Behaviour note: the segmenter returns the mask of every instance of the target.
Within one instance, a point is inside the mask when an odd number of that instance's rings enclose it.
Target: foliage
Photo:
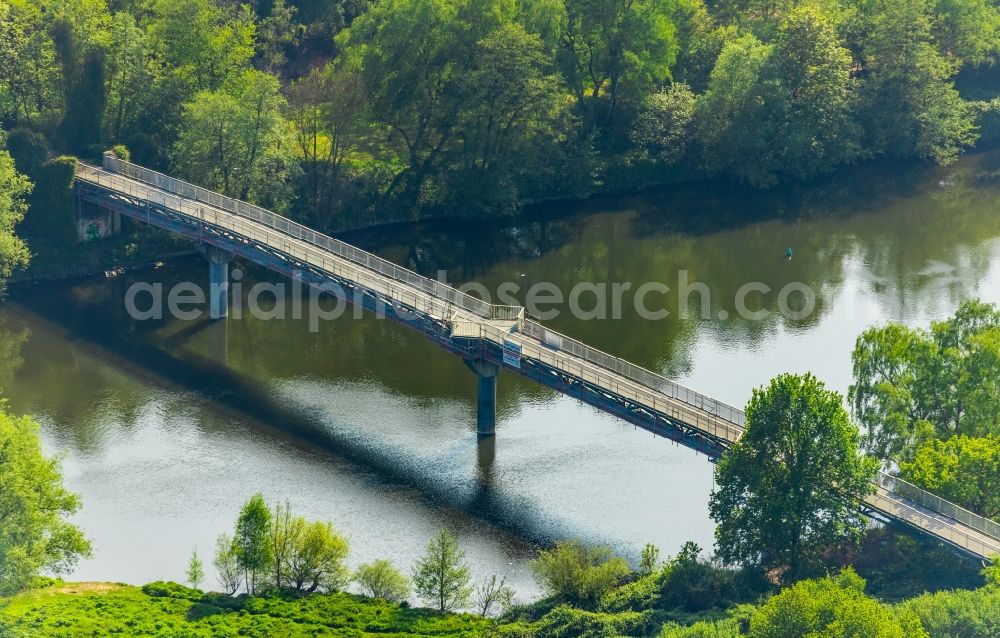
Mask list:
[[[996,140],[996,82],[983,82],[969,103],[954,89],[955,74],[983,71],[1000,59],[1000,10],[992,0],[477,0],[259,0],[18,0],[0,4],[0,127],[41,133],[53,150],[94,156],[116,143],[128,144],[138,163],[173,173],[332,230],[433,215],[485,217],[515,213],[528,203],[718,175],[759,186],[809,178],[848,163],[878,155],[925,158],[946,164],[975,142]]]
[[[865,448],[887,463],[910,459],[921,442],[934,437],[945,439],[956,434],[975,436],[1000,435],[1000,383],[1000,311],[992,305],[973,300],[963,301],[953,318],[932,323],[929,331],[890,324],[869,329],[859,337],[853,353],[854,383],[848,393],[853,413],[866,431]]]
[[[860,90],[862,121],[866,136],[877,150],[894,154],[931,158],[942,163],[952,162],[962,148],[973,143],[976,138],[970,110],[957,93],[951,80],[956,70],[956,61],[935,47],[932,30],[936,18],[931,0],[879,0],[862,4],[856,15],[864,20],[854,26],[862,34],[858,45],[860,62],[871,70]]]
[[[859,434],[842,406],[840,394],[829,391],[815,377],[786,374],[775,378],[766,389],[756,389],[747,407],[747,429],[740,441],[723,456],[716,469],[717,490],[710,499],[710,513],[718,524],[716,534],[719,557],[726,562],[789,570],[785,577],[798,578],[815,568],[823,550],[832,545],[858,540],[866,524],[853,503],[871,491],[877,462],[857,454]]]
[[[349,582],[349,572],[344,564],[348,551],[348,542],[335,531],[331,523],[319,521],[306,521],[303,517],[292,518],[289,535],[290,543],[286,566],[287,584],[299,591],[313,592],[318,590],[333,591],[341,589]]]
[[[687,84],[675,83],[667,89],[648,96],[643,103],[634,123],[630,138],[646,155],[668,165],[677,162],[684,154],[690,134],[690,126],[694,117],[696,97]]]
[[[43,571],[66,574],[80,558],[90,556],[90,545],[79,528],[65,520],[81,508],[78,497],[64,489],[58,460],[45,457],[42,451],[36,423],[28,417],[15,417],[9,413],[5,404],[0,403],[0,518],[3,523],[0,527],[0,596],[8,596],[24,588]]]
[[[647,614],[636,612],[623,612],[615,614],[596,613],[563,605],[555,608],[540,619],[532,628],[534,638],[615,638],[619,636],[640,634],[648,622]]]
[[[648,544],[643,547],[641,556],[639,572],[641,576],[649,576],[658,568],[660,550],[654,545]]]
[[[16,169],[14,160],[6,150],[0,149],[0,285],[16,271],[27,266],[29,259],[29,251],[24,242],[15,235],[15,227],[24,217],[27,207],[26,198],[32,189],[32,183]]]
[[[260,198],[264,193],[260,186],[268,164],[276,162],[279,150],[284,142],[285,123],[281,113],[284,107],[277,80],[271,76],[255,71],[250,71],[230,81],[223,90],[199,92],[185,107],[179,135],[174,148],[174,156],[181,177],[196,180],[210,188],[239,199]]]
[[[984,568],[982,573],[988,584],[996,586],[1000,586],[1000,555],[993,556],[988,566]]]
[[[454,536],[443,527],[428,544],[426,554],[414,565],[412,578],[416,592],[429,603],[433,604],[441,612],[450,611],[467,606],[473,591],[470,585],[470,571],[465,561],[465,552],[460,549]]]
[[[943,638],[971,636],[990,638],[1000,635],[1000,591],[995,586],[972,591],[962,590],[926,594],[902,603],[898,608],[916,616],[930,638]]]
[[[375,598],[397,602],[407,599],[410,594],[410,583],[408,578],[400,572],[387,560],[381,559],[369,564],[362,564],[355,571],[353,578],[365,595]]]
[[[193,589],[197,589],[204,580],[205,576],[203,563],[197,553],[197,549],[194,549],[187,568],[186,575],[187,581]]]
[[[725,43],[710,77],[707,90],[698,105],[699,138],[706,152],[704,161],[709,170],[730,172],[756,185],[772,185],[785,176],[808,178],[861,157],[860,130],[853,121],[856,98],[856,82],[850,77],[851,55],[839,42],[835,20],[819,5],[806,3],[789,12],[781,22],[773,42],[765,44],[750,34]]]
[[[257,592],[260,577],[272,567],[274,558],[268,539],[271,528],[271,514],[261,494],[257,493],[243,505],[237,520],[233,541],[233,548],[238,566],[242,574],[247,593],[253,594]]]
[[[236,593],[240,588],[242,580],[242,574],[232,537],[226,534],[222,534],[217,538],[216,549],[213,563],[218,575],[218,583],[225,593],[232,595]]]
[[[658,608],[676,610],[692,613],[715,609],[721,609],[745,599],[752,599],[762,587],[756,587],[760,583],[744,582],[746,575],[726,569],[700,558],[701,549],[695,543],[686,543],[677,556],[672,559],[662,573],[659,584]]]
[[[142,589],[117,585],[96,585],[32,591],[15,598],[0,610],[0,634],[15,636],[59,636],[79,638],[103,635],[185,636],[195,638],[223,636],[278,636],[290,638],[325,636],[391,636],[395,638],[440,637],[470,638],[485,633],[487,620],[471,615],[444,615],[428,610],[410,609],[398,604],[341,593],[261,598],[241,596],[237,598],[203,593],[171,583],[154,583]]]
[[[905,611],[896,613],[864,594],[864,581],[849,569],[834,577],[800,582],[776,595],[754,612],[750,619],[749,638],[769,638],[783,636],[848,636],[856,638],[928,638],[916,616]]]
[[[593,608],[607,592],[620,583],[630,570],[625,560],[615,555],[611,549],[603,546],[587,547],[577,540],[559,542],[553,549],[542,551],[532,564],[532,568],[539,583],[543,585],[549,595],[584,608]]]
[[[956,435],[945,441],[937,440],[927,441],[917,448],[912,461],[900,463],[900,476],[905,479],[954,503],[989,518],[1000,517],[1000,437],[971,438],[964,435]]]

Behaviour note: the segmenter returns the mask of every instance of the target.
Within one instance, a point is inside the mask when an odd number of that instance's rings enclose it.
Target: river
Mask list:
[[[458,535],[476,577],[505,573],[523,601],[538,595],[528,562],[538,547],[567,536],[609,545],[633,560],[646,542],[670,555],[689,539],[709,550],[714,538],[706,503],[713,487],[712,467],[704,457],[508,373],[501,375],[496,449],[479,449],[475,438],[474,378],[461,362],[400,325],[348,312],[313,329],[308,319],[269,320],[247,313],[220,323],[196,319],[133,320],[123,310],[125,291],[134,282],[204,282],[207,268],[193,259],[121,277],[14,289],[0,308],[0,386],[14,411],[38,417],[46,451],[62,455],[67,484],[85,504],[76,519],[94,543],[94,558],[82,562],[70,578],[142,583],[158,579],[180,580],[193,547],[208,559],[219,532],[230,531],[241,502],[259,490],[271,501],[287,499],[300,514],[331,520],[351,541],[351,565],[383,557],[408,570],[436,529],[446,525]],[[607,318],[575,317],[567,306],[548,325],[733,404],[743,406],[753,389],[782,371],[811,372],[842,393],[851,382],[850,350],[859,333],[875,322],[894,320],[919,325],[947,316],[968,295],[1000,303],[1000,152],[972,155],[949,167],[866,165],[813,184],[759,192],[703,184],[637,196],[541,207],[513,221],[425,223],[354,233],[345,238],[394,261],[452,283],[479,282],[492,292],[502,283],[569,291],[580,282],[630,284],[618,311],[610,303]],[[670,313],[659,320],[644,318],[631,293],[648,281],[666,284],[672,291],[647,295],[647,304]],[[277,276],[242,264],[242,302],[255,282],[284,283]],[[738,290],[750,281],[759,283],[744,305],[764,318],[741,317]],[[709,294],[677,295],[680,278],[704,284]],[[594,293],[584,293],[578,305],[595,315]]]

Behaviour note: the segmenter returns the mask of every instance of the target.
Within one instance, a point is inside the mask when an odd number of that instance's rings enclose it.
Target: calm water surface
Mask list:
[[[181,580],[192,547],[209,557],[217,534],[230,529],[241,502],[258,490],[271,500],[288,499],[301,514],[332,520],[351,540],[351,564],[385,557],[408,569],[436,528],[447,525],[459,535],[476,575],[507,574],[523,599],[538,594],[526,563],[539,546],[566,536],[607,543],[633,558],[647,541],[672,554],[688,539],[710,548],[713,526],[706,512],[713,468],[703,457],[510,374],[501,376],[496,449],[479,449],[474,435],[473,377],[460,362],[402,326],[349,313],[312,333],[304,320],[265,321],[247,316],[219,323],[191,321],[130,322],[122,311],[123,290],[134,280],[203,282],[206,268],[194,260],[123,278],[18,290],[0,308],[0,383],[14,410],[38,417],[47,450],[63,454],[67,483],[84,498],[78,521],[94,541],[95,557],[81,564],[72,578],[140,583],[160,578]],[[659,296],[671,315],[660,321],[642,321],[626,296],[621,319],[581,321],[564,312],[551,326],[736,405],[743,405],[753,389],[782,371],[812,371],[840,392],[850,384],[850,350],[858,334],[870,324],[891,319],[919,325],[947,315],[968,295],[1000,302],[1000,153],[974,155],[951,167],[866,167],[808,187],[754,194],[704,186],[639,197],[602,200],[497,224],[426,224],[358,234],[348,239],[431,276],[445,270],[450,282],[554,283],[568,290],[579,281],[676,284],[679,270],[710,289],[708,318],[701,318],[699,297]],[[736,290],[751,280],[766,284],[773,292],[752,297],[754,309],[775,310],[779,289],[793,281],[817,291],[816,310],[803,319],[740,320],[735,311]],[[282,279],[248,267],[245,284]]]

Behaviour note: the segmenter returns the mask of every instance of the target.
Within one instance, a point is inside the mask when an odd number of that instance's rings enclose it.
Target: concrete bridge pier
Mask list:
[[[500,369],[499,365],[483,359],[464,359],[465,364],[477,375],[477,435],[480,440],[494,436],[496,423],[496,382]]]
[[[209,292],[210,318],[214,320],[228,317],[229,264],[234,255],[229,252],[213,246],[203,246],[202,251],[209,263]]]

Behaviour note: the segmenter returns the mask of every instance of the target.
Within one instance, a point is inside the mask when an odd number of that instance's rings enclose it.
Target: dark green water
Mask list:
[[[181,577],[192,546],[209,555],[217,534],[229,530],[241,502],[258,489],[270,499],[289,499],[302,514],[330,519],[351,538],[352,564],[384,556],[408,568],[435,529],[446,524],[458,533],[477,575],[507,573],[525,599],[536,593],[526,562],[538,545],[566,536],[610,544],[632,557],[648,541],[672,554],[688,539],[710,548],[713,524],[706,515],[712,468],[704,458],[508,373],[501,378],[499,423],[495,451],[476,449],[473,377],[458,360],[398,324],[348,313],[311,331],[308,320],[261,319],[132,321],[123,310],[124,291],[135,281],[205,283],[205,264],[192,260],[121,278],[15,290],[0,308],[0,385],[15,411],[34,414],[42,423],[46,449],[63,454],[67,482],[84,497],[79,522],[95,542],[95,558],[80,565],[73,578],[137,582]],[[426,224],[355,234],[350,240],[432,277],[445,270],[449,282],[480,282],[493,292],[504,281],[534,286],[548,281],[567,292],[580,282],[633,284],[622,298],[620,319],[576,318],[564,307],[551,326],[734,404],[743,405],[754,387],[783,371],[812,371],[842,392],[850,382],[850,348],[865,326],[888,319],[920,324],[949,314],[966,295],[1000,300],[1000,153],[969,157],[953,167],[865,167],[812,186],[755,194],[712,186],[542,210],[514,222]],[[779,290],[798,283],[815,292],[814,311],[797,318],[779,314]],[[646,282],[664,282],[672,292],[651,294],[648,303],[670,312],[663,320],[643,320],[630,293]],[[711,293],[704,318],[698,293],[680,301],[675,291],[680,270]],[[770,289],[749,295],[748,309],[770,313],[759,321],[739,317],[736,292],[750,281]],[[282,278],[245,266],[243,298],[252,284]],[[788,303],[795,310],[803,305],[793,293]]]

